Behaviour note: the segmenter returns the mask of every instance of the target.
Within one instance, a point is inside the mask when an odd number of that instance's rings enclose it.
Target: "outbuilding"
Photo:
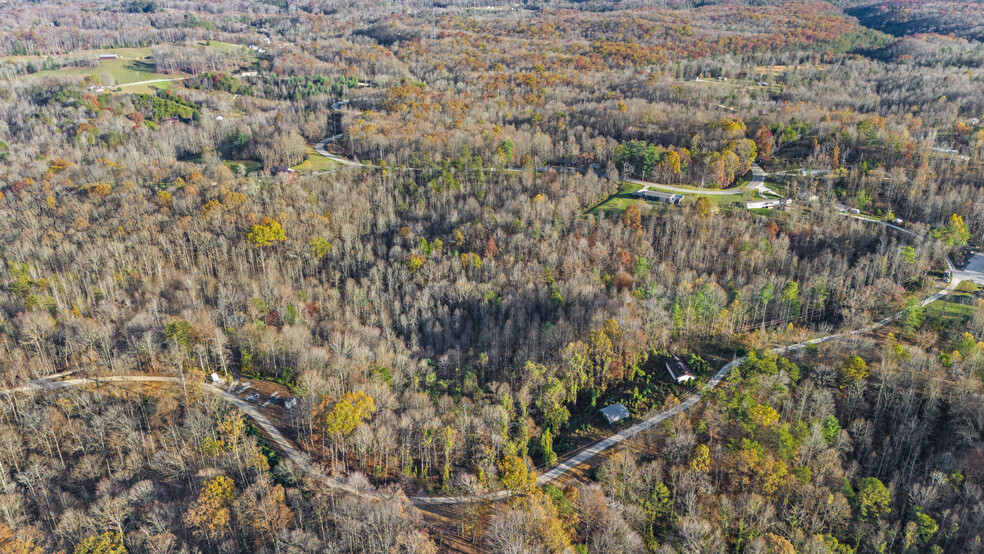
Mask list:
[[[599,411],[606,420],[608,424],[613,424],[629,417],[629,412],[625,406],[621,403],[616,403],[605,407]]]

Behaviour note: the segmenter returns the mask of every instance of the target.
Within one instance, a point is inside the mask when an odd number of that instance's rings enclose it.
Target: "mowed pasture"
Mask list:
[[[52,76],[94,76],[99,78],[102,85],[108,87],[123,86],[150,81],[159,81],[155,83],[136,85],[137,88],[126,90],[126,92],[146,92],[153,88],[170,88],[171,81],[189,77],[187,73],[172,73],[168,74],[157,72],[152,57],[152,47],[137,47],[96,50],[84,50],[71,53],[74,58],[89,56],[98,61],[96,67],[75,67],[67,66],[56,69],[49,69],[30,74],[26,78]],[[196,44],[220,52],[225,52],[244,47],[240,45],[218,41],[211,41],[207,43],[201,42]],[[42,63],[47,56],[9,56],[1,59],[14,63],[35,62]],[[117,55],[118,59],[109,59],[97,60],[102,55]]]

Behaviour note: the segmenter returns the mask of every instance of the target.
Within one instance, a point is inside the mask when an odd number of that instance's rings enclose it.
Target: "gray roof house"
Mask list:
[[[678,355],[672,355],[666,359],[665,365],[673,380],[678,383],[683,383],[695,379],[695,377],[688,367]]]
[[[626,407],[620,403],[616,403],[601,409],[600,412],[609,424],[613,424],[629,417],[629,413]]]

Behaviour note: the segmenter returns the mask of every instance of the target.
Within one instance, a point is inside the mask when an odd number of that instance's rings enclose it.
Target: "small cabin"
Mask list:
[[[613,424],[617,422],[628,418],[630,414],[626,407],[620,403],[616,403],[601,409],[600,412],[607,422],[609,424]]]
[[[690,370],[686,363],[677,355],[672,355],[666,359],[665,365],[672,379],[678,383],[684,383],[695,379],[695,375]]]

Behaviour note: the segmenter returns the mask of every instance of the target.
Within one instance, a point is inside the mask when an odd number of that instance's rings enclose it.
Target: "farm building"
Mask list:
[[[119,58],[120,57],[116,54],[100,54],[99,59],[102,60],[114,60]]]
[[[605,407],[599,411],[609,424],[613,424],[629,417],[629,413],[626,407],[620,403],[616,403]]]

